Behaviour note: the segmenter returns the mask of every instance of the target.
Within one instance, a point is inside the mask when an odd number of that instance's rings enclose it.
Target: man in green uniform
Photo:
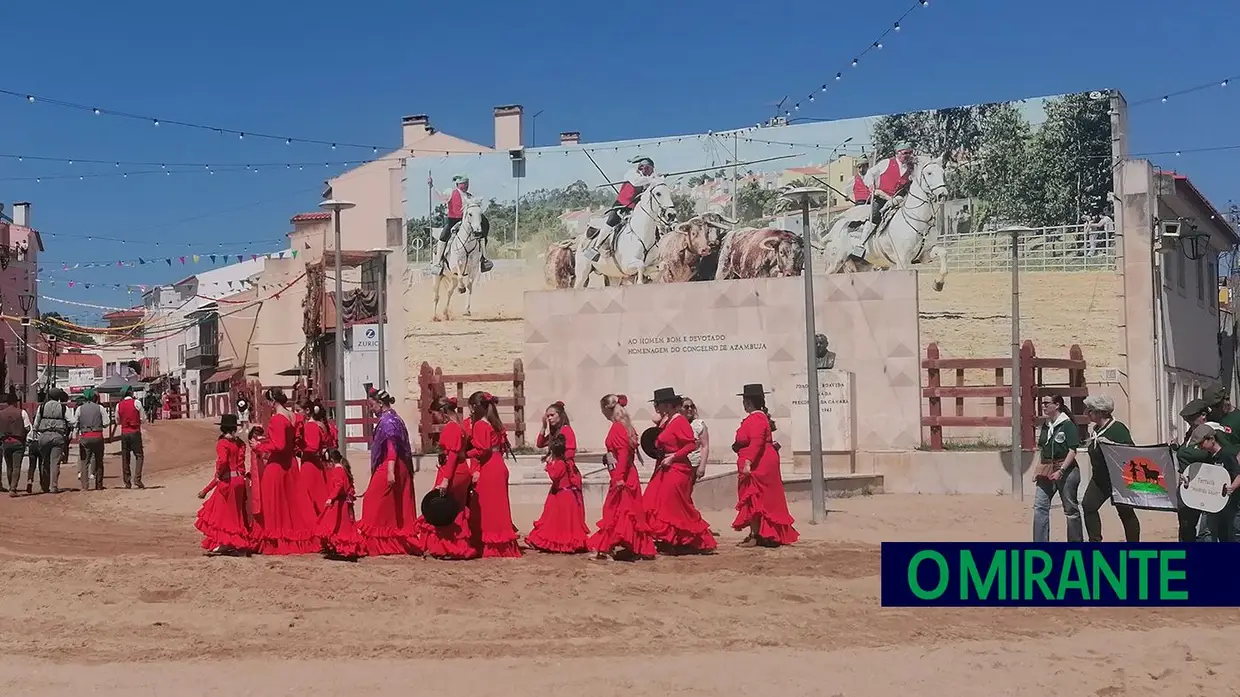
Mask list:
[[[1182,444],[1176,452],[1177,472],[1182,474],[1188,465],[1195,463],[1207,463],[1213,460],[1212,455],[1192,441],[1191,434],[1199,426],[1209,424],[1209,406],[1204,399],[1194,399],[1187,403],[1180,413],[1181,418],[1186,422],[1187,426]],[[1179,524],[1179,538],[1181,542],[1200,541],[1205,542],[1214,541],[1206,520],[1199,512],[1181,505],[1178,512]],[[1219,435],[1219,444],[1222,445],[1223,436]],[[1227,444],[1224,449],[1233,447]],[[1216,431],[1222,431],[1221,425]]]
[[[1208,421],[1217,424],[1215,429],[1219,444],[1226,451],[1240,451],[1240,411],[1233,406],[1225,388],[1215,382],[1209,385],[1203,390],[1202,399],[1209,408]]]
[[[1090,542],[1102,542],[1102,527],[1099,512],[1104,503],[1112,500],[1113,493],[1110,470],[1102,453],[1101,443],[1108,442],[1121,445],[1134,445],[1127,426],[1113,417],[1115,406],[1113,398],[1105,395],[1091,395],[1084,402],[1091,424],[1088,452],[1092,474],[1081,500],[1085,528]],[[1126,542],[1133,543],[1140,541],[1140,525],[1135,510],[1130,506],[1116,503],[1115,508],[1124,530]]]
[[[1050,505],[1054,495],[1059,494],[1066,519],[1068,542],[1083,542],[1084,538],[1079,499],[1080,471],[1076,461],[1076,450],[1080,443],[1078,429],[1059,394],[1040,397],[1039,403],[1047,419],[1039,429],[1038,444],[1040,452],[1040,464],[1035,467],[1034,481],[1037,487],[1033,505],[1033,542],[1050,542]]]

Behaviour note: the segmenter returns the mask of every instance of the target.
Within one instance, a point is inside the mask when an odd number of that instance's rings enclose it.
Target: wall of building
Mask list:
[[[295,383],[296,378],[276,375],[281,371],[298,367],[298,355],[304,345],[303,316],[302,304],[305,293],[305,283],[303,279],[275,297],[270,289],[262,293],[265,298],[258,310],[252,346],[256,356],[260,381],[263,385],[289,387]],[[282,287],[305,273],[305,264],[300,258],[269,259],[260,278],[261,284],[270,287]]]

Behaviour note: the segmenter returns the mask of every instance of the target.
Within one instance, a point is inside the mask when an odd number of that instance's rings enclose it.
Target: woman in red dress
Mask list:
[[[568,418],[564,403],[557,400],[546,408],[542,421],[542,427],[536,439],[536,448],[548,448],[551,438],[558,434],[562,434],[566,442],[566,459],[575,469],[575,456],[577,448],[577,440]],[[549,458],[544,457],[544,462]]]
[[[257,533],[258,550],[261,554],[280,555],[316,553],[320,546],[314,535],[315,518],[311,504],[298,482],[293,418],[288,408],[288,398],[280,388],[271,388],[265,396],[274,403],[274,412],[265,431],[265,439],[251,442],[251,446],[266,461],[261,476],[261,524]]]
[[[505,429],[497,411],[498,399],[489,393],[479,391],[472,394],[469,399],[470,413],[470,446],[467,453],[476,472],[475,495],[471,500],[470,523],[475,542],[481,549],[481,557],[520,557],[522,553],[519,547],[517,530],[512,520],[508,489],[510,473],[503,458],[509,450]]]
[[[679,410],[683,399],[671,388],[661,388],[655,391],[653,402],[656,410],[662,418],[661,430],[656,441],[656,447],[662,454],[655,468],[659,479],[653,499],[647,492],[646,501],[649,525],[656,541],[667,546],[669,551],[676,553],[707,553],[716,549],[717,543],[707,523],[693,504],[692,492],[695,475],[689,456],[697,447],[697,441],[689,421]]]
[[[417,520],[421,542],[427,554],[437,558],[459,560],[477,558],[481,553],[470,530],[470,501],[474,474],[466,459],[466,432],[462,424],[461,408],[456,397],[439,397],[431,409],[445,415],[446,419],[438,438],[440,463],[436,477],[436,488],[455,499],[459,509],[456,518],[450,525],[440,526],[430,525],[422,516]]]
[[[202,547],[212,554],[249,554],[255,550],[247,509],[246,495],[245,445],[237,435],[238,423],[236,414],[226,414],[221,417],[220,428],[221,432],[216,445],[217,459],[213,480],[197,495],[201,500],[212,494],[201,507],[194,526],[204,535]]]
[[[605,440],[605,461],[610,471],[610,486],[603,504],[603,513],[596,533],[589,538],[588,545],[601,559],[611,554],[616,558],[653,558],[657,552],[649,529],[638,472],[635,463],[635,456],[639,455],[639,437],[626,410],[628,398],[624,395],[609,394],[600,399],[600,407],[603,414],[612,424]]]
[[[328,558],[344,560],[355,560],[365,554],[363,541],[358,532],[354,511],[355,489],[351,467],[337,448],[326,449],[327,474],[326,499],[322,502],[323,512],[318,519],[316,533],[324,553]]]
[[[301,466],[299,472],[299,479],[312,505],[316,518],[322,515],[328,498],[328,486],[329,465],[324,459],[324,450],[337,446],[329,438],[330,433],[327,424],[327,413],[320,403],[312,403],[305,412],[310,416],[303,423],[301,429]]]
[[[265,462],[264,458],[254,447],[250,447],[250,464],[247,497],[253,530],[256,535],[262,520],[261,495],[261,476]],[[246,440],[251,446],[258,441],[265,440],[265,432],[262,426],[255,426],[250,428],[247,434]]]
[[[414,491],[412,449],[406,426],[392,406],[394,399],[384,390],[371,391],[369,397],[372,409],[379,418],[371,446],[371,477],[363,499],[363,508],[358,530],[364,542],[365,553],[371,556],[421,554],[422,548],[418,538],[416,501]]]
[[[747,384],[740,395],[747,415],[737,431],[733,446],[738,458],[738,492],[737,515],[731,527],[738,531],[748,529],[748,537],[740,544],[775,547],[796,542],[800,535],[793,527],[794,520],[789,512],[783,485],[778,448],[773,439],[773,432],[776,426],[766,407],[763,386],[759,384]]]
[[[552,482],[542,514],[526,537],[528,546],[543,552],[573,554],[587,552],[589,531],[585,523],[585,511],[582,490],[582,477],[575,464],[567,455],[567,439],[563,429],[545,441],[548,453],[545,470]]]

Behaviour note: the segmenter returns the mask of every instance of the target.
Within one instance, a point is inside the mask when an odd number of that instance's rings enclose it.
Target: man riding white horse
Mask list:
[[[454,186],[447,205],[447,220],[435,244],[432,263],[427,270],[433,275],[438,275],[443,271],[447,246],[455,226],[461,223],[466,206],[472,197],[469,191],[470,180],[467,175],[457,175],[453,177]],[[489,272],[493,267],[493,263],[487,258],[485,249],[489,231],[489,222],[484,215],[482,221],[482,256],[480,267],[483,273]]]
[[[655,180],[654,163],[651,158],[640,156],[629,161],[633,166],[626,175],[613,206],[604,222],[607,227],[607,236],[600,235],[600,230],[590,228],[587,232],[587,248],[582,250],[585,256],[591,263],[599,259],[599,245],[605,240],[610,239],[614,251],[615,237],[639,201],[642,193]]]
[[[888,209],[899,205],[911,185],[912,177],[916,162],[916,157],[911,145],[902,142],[896,149],[895,156],[881,161],[875,166],[867,169],[862,176],[862,183],[870,194],[871,215],[864,225],[850,231],[850,238],[853,246],[850,255],[858,261],[865,261],[865,245],[881,223]]]

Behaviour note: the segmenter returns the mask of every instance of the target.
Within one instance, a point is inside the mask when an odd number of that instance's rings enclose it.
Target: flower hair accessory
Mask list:
[[[457,397],[442,397],[442,404],[447,406],[454,410],[458,408],[459,404]]]
[[[626,395],[622,394],[617,395],[617,405],[621,407],[627,407],[628,403],[628,399]]]
[[[487,404],[494,403],[498,401],[492,394],[488,392],[484,392],[482,396],[482,401]]]
[[[555,401],[557,402],[553,402],[552,406],[558,409],[562,410],[566,407],[563,401]]]

